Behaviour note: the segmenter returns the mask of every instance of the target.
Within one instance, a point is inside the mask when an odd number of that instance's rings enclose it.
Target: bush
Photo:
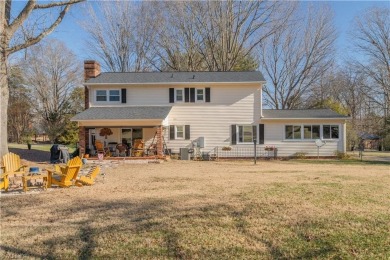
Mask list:
[[[350,157],[350,155],[346,153],[342,152],[336,150],[334,153],[335,156],[339,159],[349,159]]]
[[[294,158],[301,159],[306,159],[306,157],[307,153],[301,152],[297,152],[294,154]]]

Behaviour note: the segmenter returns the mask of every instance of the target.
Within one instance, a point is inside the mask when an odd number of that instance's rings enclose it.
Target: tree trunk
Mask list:
[[[7,135],[8,137],[7,130],[7,117],[8,113],[7,113],[9,94],[7,72],[7,56],[6,49],[8,45],[5,28],[6,21],[5,20],[5,5],[6,1],[0,1],[0,116],[1,120],[0,133],[0,155],[1,157],[8,152]]]

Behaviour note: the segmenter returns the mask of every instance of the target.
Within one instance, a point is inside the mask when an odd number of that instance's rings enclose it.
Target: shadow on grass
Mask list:
[[[31,150],[26,149],[14,148],[9,148],[9,151],[18,155],[23,159],[34,162],[39,162],[44,163],[44,162],[48,163],[50,160],[50,152],[49,152],[38,150],[31,149]]]
[[[366,160],[361,161],[356,159],[338,160],[309,160],[311,159],[303,160],[297,160],[293,159],[295,160],[290,160],[291,162],[295,162],[313,164],[335,164],[354,165],[367,165],[390,166],[390,162],[384,161],[364,161]]]

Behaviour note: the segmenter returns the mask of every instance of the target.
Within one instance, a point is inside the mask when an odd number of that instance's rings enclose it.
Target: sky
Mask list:
[[[327,3],[333,9],[335,16],[335,26],[339,36],[336,42],[336,46],[338,53],[338,57],[343,57],[346,53],[350,53],[348,43],[349,41],[347,33],[353,22],[354,17],[359,15],[366,9],[372,7],[390,7],[390,0],[385,1],[304,1],[305,4],[309,3],[313,5]],[[64,19],[62,23],[57,27],[56,31],[52,33],[49,37],[63,41],[79,58],[80,60],[89,59],[93,59],[93,57],[89,57],[85,41],[86,37],[85,33],[79,24],[85,14],[85,5],[95,4],[93,3],[97,1],[89,1],[89,2],[73,6],[71,10]],[[20,2],[19,7],[17,2],[16,8],[23,6],[24,2]]]

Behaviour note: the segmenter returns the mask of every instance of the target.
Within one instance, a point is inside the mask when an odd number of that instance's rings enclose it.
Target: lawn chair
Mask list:
[[[16,175],[21,174],[25,174],[26,172],[27,165],[22,165],[21,162],[20,156],[11,152],[6,154],[2,157],[2,163],[5,168],[5,172],[10,176],[14,175],[13,177]]]
[[[105,148],[104,147],[101,141],[97,140],[96,139],[95,143],[97,154],[103,154],[105,158],[105,156],[110,156],[110,152],[109,149]]]
[[[119,144],[116,146],[117,154],[117,155],[122,157],[126,157],[127,153],[127,146],[124,144]]]
[[[100,171],[100,167],[99,166],[95,166],[97,167],[94,167],[88,172],[86,176],[81,176],[75,181],[75,185],[78,186],[88,185],[89,186],[94,184],[94,181],[97,176],[98,175]]]
[[[5,167],[1,166],[3,167],[0,167],[1,171],[2,170],[1,172],[0,189],[5,189],[3,190],[8,191],[9,184],[8,173],[5,172]]]
[[[55,184],[61,187],[69,187],[73,185],[76,180],[78,174],[82,165],[82,161],[81,161],[80,157],[76,157],[71,160],[70,160],[66,166],[60,166],[56,165],[55,170],[47,170],[48,172],[48,187],[50,188],[52,184]]]

